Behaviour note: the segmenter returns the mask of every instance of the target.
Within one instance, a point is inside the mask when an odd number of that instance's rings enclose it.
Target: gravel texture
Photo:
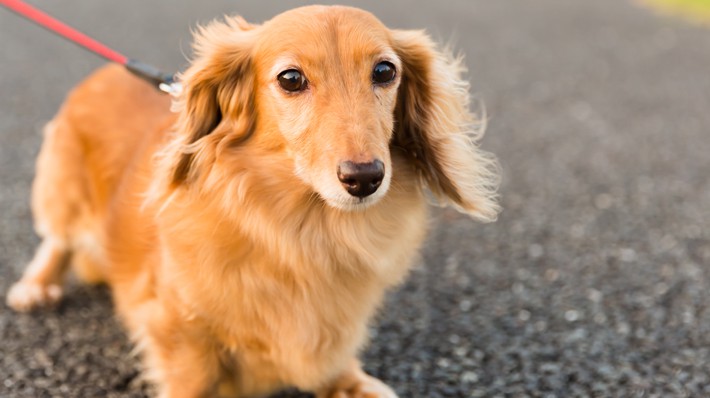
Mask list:
[[[490,122],[484,146],[498,155],[503,168],[502,204],[506,207],[497,224],[479,225],[448,210],[433,210],[431,235],[409,280],[391,297],[373,329],[373,342],[363,355],[367,370],[391,384],[402,397],[710,397],[710,136],[710,30],[658,16],[623,0],[450,1],[415,4],[403,0],[356,3],[373,12],[392,27],[429,29],[435,36],[453,40],[467,56],[476,97],[485,103]],[[108,290],[72,284],[59,310],[21,316],[0,305],[0,397],[144,397],[151,389],[138,376],[137,364],[119,322],[113,317]],[[34,160],[40,142],[39,127],[50,118],[69,88],[100,64],[99,60],[0,9],[0,296],[18,276],[36,244],[28,203]],[[123,1],[35,0],[36,4],[134,57],[170,70],[185,66],[183,53],[189,52],[189,27],[226,12],[242,14],[256,22],[301,2],[228,1],[180,2],[127,0]]]

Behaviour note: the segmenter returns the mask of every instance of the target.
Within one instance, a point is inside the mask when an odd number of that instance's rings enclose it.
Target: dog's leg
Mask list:
[[[158,398],[211,398],[217,395],[217,390],[219,378],[218,361],[212,356],[212,352],[193,341],[187,341],[179,336],[171,336],[177,339],[170,342],[160,342],[153,339],[151,345],[146,348],[148,371],[149,377],[155,381],[159,390]]]
[[[220,367],[219,356],[212,344],[212,335],[203,329],[193,320],[187,320],[179,316],[177,311],[160,303],[156,298],[137,305],[121,301],[125,296],[116,295],[118,308],[126,317],[136,343],[136,350],[142,354],[147,378],[157,385],[159,398],[212,398],[218,396],[217,391],[220,375]]]
[[[57,303],[62,295],[62,284],[70,254],[68,249],[62,243],[48,236],[41,243],[33,259],[26,269],[21,280],[14,284],[9,291],[7,298],[7,304],[15,310],[24,312]]]
[[[87,167],[84,162],[83,144],[75,129],[60,115],[46,125],[44,132],[44,139],[37,161],[36,169],[37,173],[33,183],[32,208],[37,233],[43,240],[20,280],[9,290],[6,303],[17,311],[27,311],[57,303],[62,295],[62,284],[72,250],[73,233],[89,209],[89,197],[86,182]]]
[[[316,393],[317,398],[398,398],[392,389],[379,380],[366,374],[362,369],[358,361],[353,360],[352,364],[343,374],[338,377],[332,385]]]

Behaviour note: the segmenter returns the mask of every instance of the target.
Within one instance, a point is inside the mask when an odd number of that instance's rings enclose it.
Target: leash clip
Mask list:
[[[182,85],[176,81],[174,75],[166,74],[162,72],[153,66],[133,59],[128,59],[125,66],[129,71],[141,78],[153,84],[158,89],[166,93],[173,95],[179,94],[182,89]]]
[[[176,96],[180,94],[182,90],[182,85],[180,82],[176,81],[172,81],[170,82],[162,82],[158,85],[158,89],[172,96]]]

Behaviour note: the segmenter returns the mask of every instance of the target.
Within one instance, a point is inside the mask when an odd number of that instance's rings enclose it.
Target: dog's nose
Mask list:
[[[382,161],[378,160],[368,163],[356,163],[349,161],[341,162],[338,166],[337,175],[343,186],[347,191],[351,195],[359,198],[363,198],[372,194],[378,189],[384,177],[384,165]]]

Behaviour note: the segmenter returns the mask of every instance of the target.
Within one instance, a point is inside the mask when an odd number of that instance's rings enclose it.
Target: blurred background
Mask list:
[[[504,211],[496,224],[479,225],[446,208],[433,210],[430,234],[419,263],[407,282],[392,295],[372,331],[372,343],[363,354],[367,370],[386,381],[403,397],[661,397],[710,396],[710,50],[709,0],[535,0],[456,0],[436,1],[341,1],[371,11],[390,27],[425,29],[441,41],[451,40],[466,56],[474,97],[484,103],[490,119],[483,147],[499,156],[503,172],[501,195]],[[151,391],[138,377],[137,362],[120,325],[113,316],[108,290],[71,284],[58,311],[19,316],[0,304],[0,397],[143,397]],[[69,89],[104,61],[0,8],[0,297],[4,295],[31,257],[36,243],[28,203],[41,126],[50,119]],[[31,0],[36,5],[115,49],[168,71],[184,69],[190,50],[190,29],[220,15],[238,13],[253,22],[263,21],[282,11],[307,3],[296,1],[147,1]]]

